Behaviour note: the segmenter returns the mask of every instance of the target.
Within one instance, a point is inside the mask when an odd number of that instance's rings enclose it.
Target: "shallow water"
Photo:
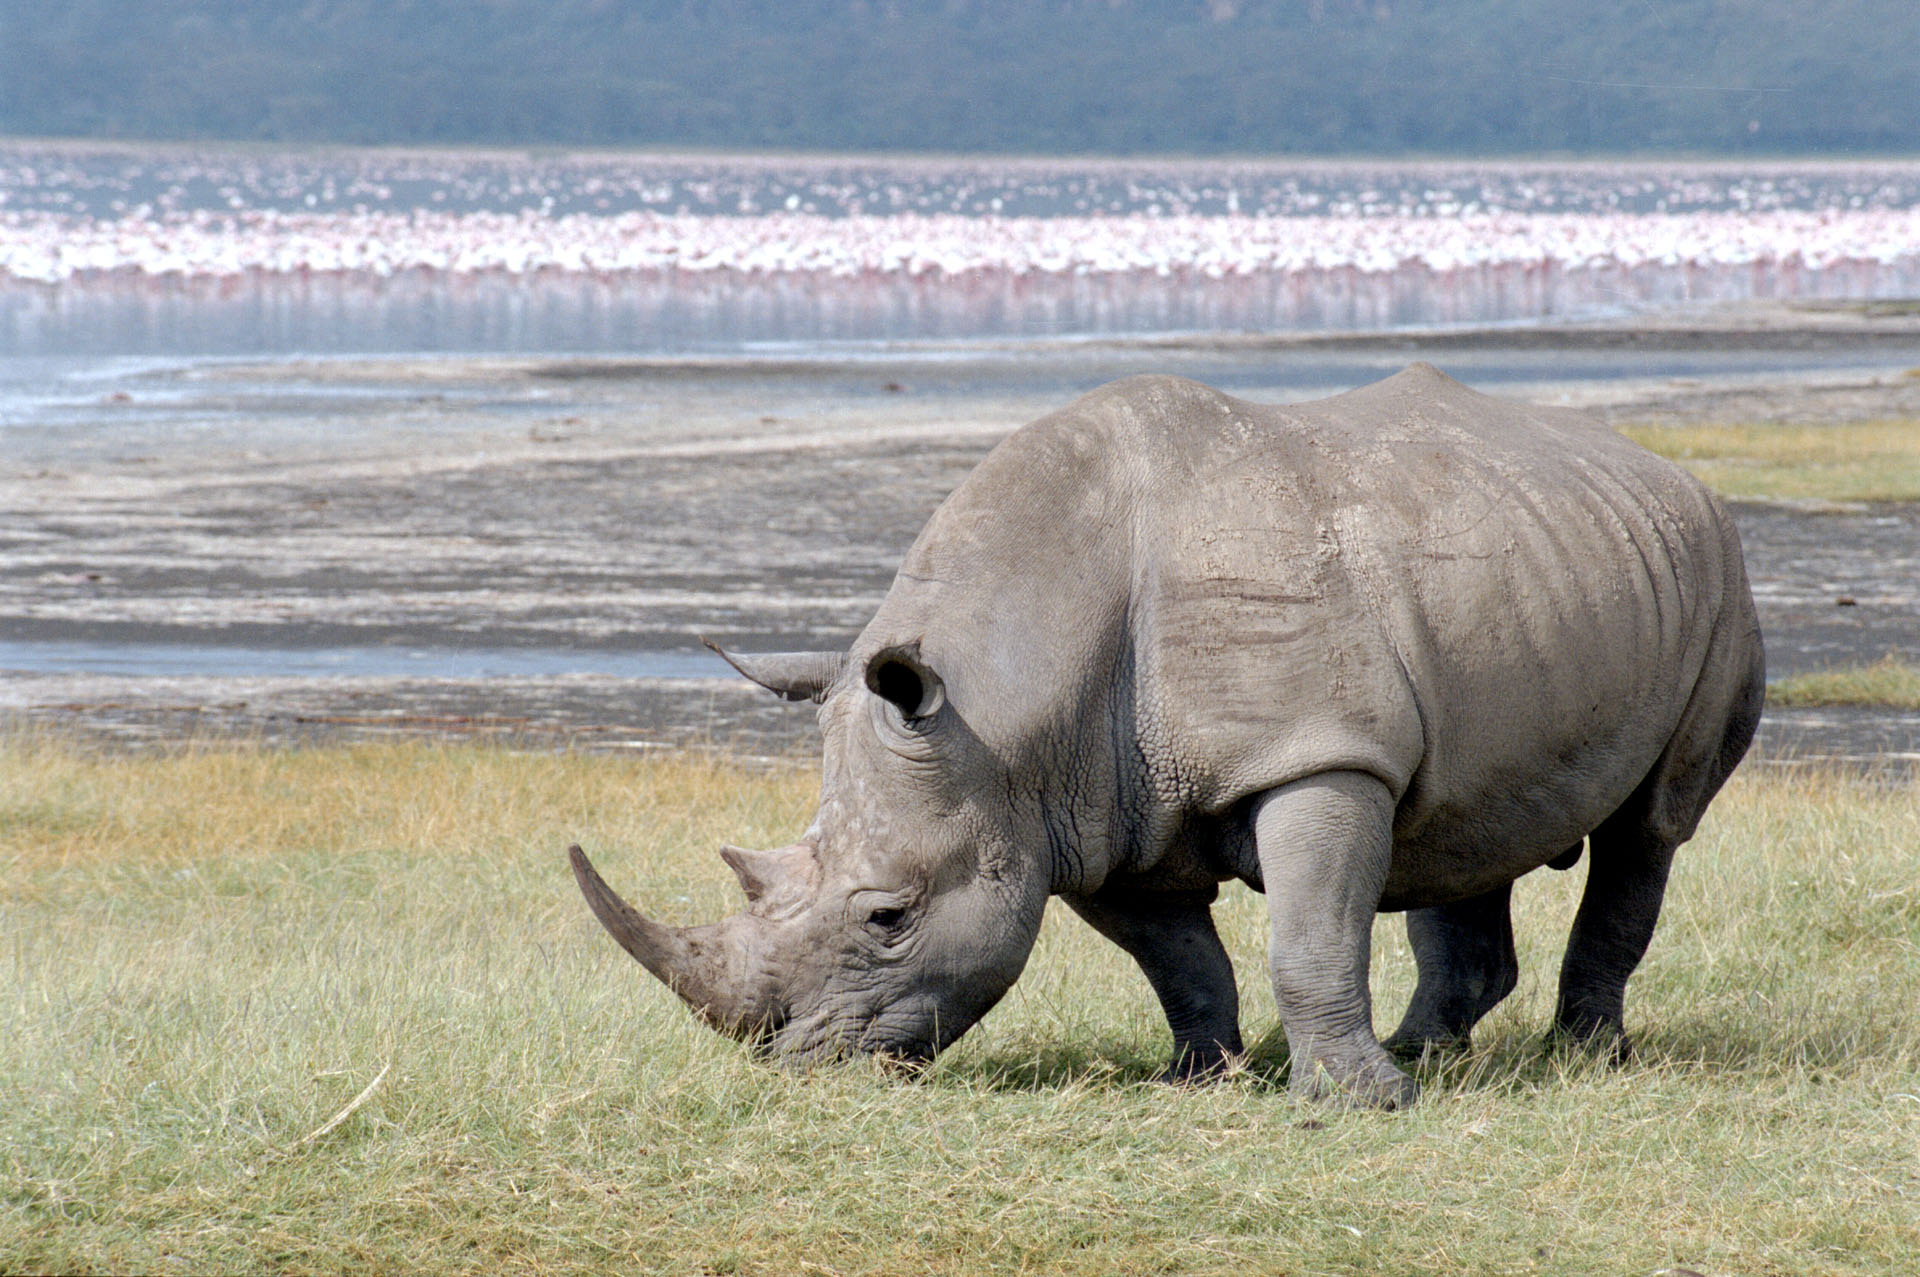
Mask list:
[[[883,403],[932,395],[1029,403],[1042,411],[1112,379],[1147,371],[1180,374],[1250,399],[1279,402],[1327,394],[1389,376],[1415,358],[1438,359],[1449,373],[1491,393],[1548,394],[1559,383],[1714,380],[1897,369],[1920,363],[1920,332],[1902,344],[1811,341],[1801,348],[1662,348],[1658,344],[1560,348],[1534,346],[1516,329],[1513,343],[1450,344],[1446,331],[1389,335],[1371,342],[1268,346],[1158,335],[1131,342],[1082,339],[1016,341],[802,342],[754,345],[719,353],[576,359],[569,348],[520,352],[517,378],[463,376],[478,361],[456,352],[427,351],[413,357],[360,359],[348,354],[245,356],[25,355],[0,353],[0,455],[17,464],[54,467],[169,454],[186,447],[281,456],[321,447],[348,456],[379,448],[561,422],[617,385],[653,387],[624,401],[630,429],[676,437],[667,404],[684,397],[706,403],[732,392],[748,422],[769,414],[784,420],[837,403]]]
[[[196,641],[157,642],[68,639],[0,639],[0,670],[24,674],[72,674],[132,678],[394,678],[472,681],[587,674],[626,679],[715,678],[715,659],[711,653],[651,650],[621,651],[576,647],[504,648],[396,645],[270,647]]]

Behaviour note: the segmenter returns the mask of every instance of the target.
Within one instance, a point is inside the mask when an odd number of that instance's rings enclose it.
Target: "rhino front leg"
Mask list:
[[[1275,994],[1292,1057],[1292,1090],[1309,1098],[1329,1098],[1389,1109],[1408,1106],[1418,1095],[1418,1085],[1397,1067],[1373,1034],[1369,982],[1371,928],[1391,860],[1393,801],[1379,779],[1357,772],[1334,772],[1309,777],[1268,792],[1259,799],[1254,816],[1256,844],[1271,922],[1269,959]]]
[[[1428,1050],[1468,1046],[1473,1026],[1517,986],[1518,969],[1510,918],[1511,883],[1481,895],[1407,913],[1406,926],[1418,967],[1417,986],[1400,1026],[1385,1043],[1390,1052],[1415,1058]]]
[[[1210,911],[1217,887],[1200,892],[1147,895],[1115,891],[1063,897],[1076,913],[1137,961],[1158,998],[1174,1035],[1174,1058],[1162,1076],[1167,1081],[1189,1081],[1214,1075],[1243,1050],[1239,1024],[1238,997],[1232,965],[1220,941]]]

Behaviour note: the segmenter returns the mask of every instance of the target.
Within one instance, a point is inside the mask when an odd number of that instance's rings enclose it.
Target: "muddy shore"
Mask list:
[[[1111,377],[1151,369],[1193,375],[1249,398],[1281,402],[1334,392],[1424,358],[1483,390],[1593,409],[1610,420],[1810,422],[1920,418],[1920,317],[1901,309],[1751,307],[1705,315],[1571,329],[1293,339],[1238,337],[887,350],[819,360],[416,359],[204,364],[132,373],[102,386],[98,404],[0,457],[0,715],[131,744],[224,734],[281,741],[424,732],[609,749],[705,742],[758,753],[806,748],[812,717],[722,676],[688,677],[701,635],[744,648],[843,646],[882,597],[901,553],[936,504],[1005,432]],[[1775,675],[1920,650],[1920,506],[1737,507]],[[1761,742],[1769,756],[1920,756],[1920,716],[1846,710],[1771,715]],[[340,673],[287,672],[279,653],[347,652]],[[502,652],[500,668],[438,673],[435,654]],[[352,652],[413,653],[418,669],[356,668]],[[136,657],[162,649],[198,654],[184,669]],[[511,654],[542,654],[537,673],[516,666]],[[635,673],[653,653],[672,676]]]

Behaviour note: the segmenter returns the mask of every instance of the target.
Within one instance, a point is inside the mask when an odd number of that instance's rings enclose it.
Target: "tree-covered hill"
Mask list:
[[[58,0],[0,0],[0,132],[23,135],[432,143],[597,144],[1061,152],[1494,152],[1666,150],[1865,153],[1920,150],[1920,4],[1908,0],[1632,0],[1588,5],[1558,0]]]

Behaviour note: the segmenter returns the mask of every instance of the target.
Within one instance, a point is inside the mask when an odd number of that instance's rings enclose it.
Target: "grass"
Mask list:
[[[299,751],[198,747],[155,756],[103,757],[55,738],[13,735],[0,748],[0,1271],[820,1273],[1113,1272],[1874,1273],[1907,1272],[1920,1241],[1920,793],[1911,778],[1743,773],[1678,860],[1663,926],[1629,999],[1641,1057],[1622,1071],[1539,1050],[1554,969],[1584,870],[1531,875],[1516,894],[1524,980],[1464,1057],[1426,1068],[1422,1103],[1402,1116],[1314,1110],[1291,1101],[1261,964],[1261,899],[1234,888],[1218,910],[1240,971],[1254,1056],[1229,1083],[1179,1091],[1150,1083],[1168,1043],[1143,979],[1088,929],[1056,911],[1010,999],[918,1081],[859,1063],[798,1077],[764,1068],[702,1028],[602,935],[574,891],[560,849],[580,838],[616,883],[675,921],[733,908],[731,879],[710,850],[722,839],[771,846],[805,826],[817,781],[806,767],[753,769],[706,757],[590,758],[419,744]],[[1376,994],[1388,1023],[1408,992],[1412,967],[1397,919],[1377,930]]]
[[[1784,678],[1770,682],[1767,693],[1769,705],[1779,708],[1804,708],[1849,705],[1871,705],[1906,710],[1920,710],[1920,668],[1891,653],[1874,664],[1843,666]]]
[[[1621,431],[1642,446],[1678,462],[1723,496],[1743,500],[1856,502],[1920,500],[1920,420],[1885,421],[1808,426],[1727,424],[1681,425],[1627,425]]]

